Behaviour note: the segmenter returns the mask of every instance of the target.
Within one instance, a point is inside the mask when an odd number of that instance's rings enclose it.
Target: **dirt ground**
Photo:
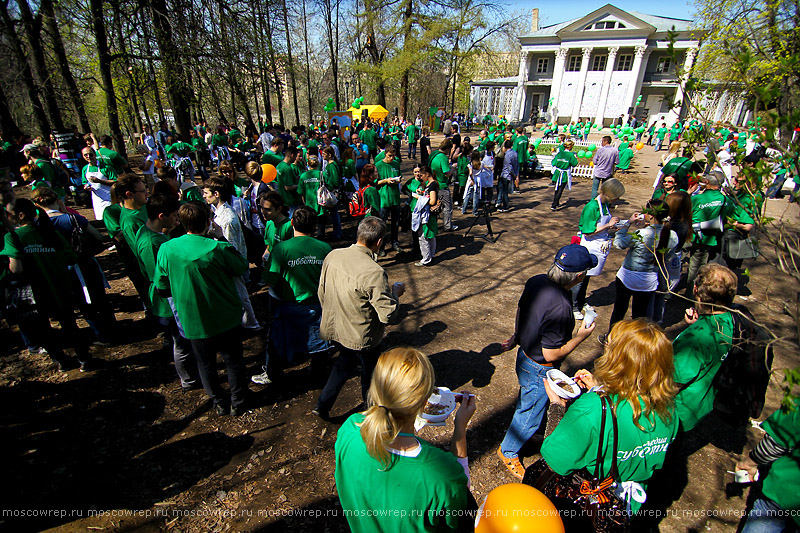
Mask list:
[[[119,342],[109,348],[93,348],[94,355],[107,363],[94,373],[57,373],[47,358],[23,353],[18,333],[10,327],[0,328],[0,391],[2,440],[8,447],[2,458],[4,510],[0,525],[10,530],[105,531],[347,531],[334,484],[334,446],[338,427],[361,401],[358,379],[349,380],[326,423],[309,413],[327,376],[312,373],[306,360],[289,369],[281,383],[263,387],[251,384],[257,407],[242,417],[216,416],[202,390],[183,393],[156,330],[146,325],[133,288],[123,274],[114,251],[98,256],[112,285],[111,295],[117,312]],[[517,302],[526,279],[547,270],[557,248],[569,242],[590,191],[590,180],[579,180],[565,196],[566,206],[552,214],[550,178],[523,180],[522,194],[511,196],[512,212],[491,216],[496,242],[485,240],[486,227],[483,220],[464,236],[472,218],[456,212],[457,231],[440,234],[434,266],[417,268],[410,254],[390,254],[380,261],[391,281],[405,281],[401,322],[387,329],[385,347],[411,344],[430,356],[440,385],[456,390],[468,389],[477,395],[478,409],[467,434],[473,494],[479,503],[496,486],[515,481],[494,454],[512,417],[518,387],[514,368],[515,352],[501,353],[500,343],[512,333]],[[708,442],[689,458],[682,494],[659,524],[660,531],[735,531],[750,492],[731,483],[735,458],[746,442],[757,442],[761,433],[752,428],[742,435],[712,420],[704,424]],[[782,306],[797,296],[797,286],[761,258],[747,263],[752,278],[736,300],[750,308],[757,318],[796,344],[777,346],[772,380],[762,419],[778,407],[782,369],[800,364],[793,327]],[[615,212],[625,218],[648,200],[659,157],[648,146],[634,158],[633,172],[621,177],[628,191]],[[597,334],[607,329],[614,293],[613,280],[625,254],[613,251],[602,275],[591,281],[589,303],[599,311]],[[602,353],[600,344],[591,337],[567,358],[562,369],[569,373],[590,365]],[[768,215],[783,218],[792,231],[798,231],[798,207],[783,200],[768,201]],[[244,341],[248,373],[260,372],[265,340],[256,335]],[[674,300],[668,304],[666,321],[671,338],[679,332],[685,303]],[[447,427],[423,428],[420,436],[445,448],[452,431],[452,420]],[[252,297],[259,319],[266,324],[265,289]],[[341,247],[354,241],[354,224],[347,220]],[[537,458],[535,442],[523,463],[530,464]],[[410,161],[403,160],[404,176],[410,176]],[[400,239],[408,250],[411,235],[403,234]]]

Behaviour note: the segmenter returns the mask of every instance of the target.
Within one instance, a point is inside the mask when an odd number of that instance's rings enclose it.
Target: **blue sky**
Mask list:
[[[587,14],[609,3],[625,11],[635,11],[648,14],[686,19],[692,19],[695,9],[693,3],[685,0],[669,0],[653,3],[649,2],[626,0],[579,0],[540,2],[533,0],[511,0],[508,5],[512,10],[524,10],[530,18],[530,10],[535,7],[539,7],[539,22],[540,26],[555,24]]]

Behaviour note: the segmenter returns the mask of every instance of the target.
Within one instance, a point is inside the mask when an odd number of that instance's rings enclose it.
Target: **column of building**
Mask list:
[[[520,57],[520,62],[517,86],[515,90],[513,109],[513,115],[509,120],[514,120],[525,121],[524,113],[525,103],[526,98],[525,91],[525,82],[527,82],[530,63],[530,54],[527,52],[521,52]]]
[[[609,94],[612,74],[614,70],[615,62],[619,47],[610,47],[608,53],[608,57],[601,90],[595,122],[597,124],[603,125],[603,120],[605,116],[605,111]]]
[[[672,109],[670,114],[674,116],[674,120],[678,120],[681,114],[684,96],[684,84],[688,81],[692,66],[697,53],[697,48],[688,48],[686,52],[684,63],[675,96],[673,109]]]
[[[562,47],[555,51],[556,59],[555,58],[552,83],[550,93],[550,98],[554,101],[552,105],[548,104],[548,113],[553,121],[557,120],[561,85],[565,67],[565,63],[569,50],[570,49]]]
[[[591,55],[592,51],[592,47],[584,47],[582,50],[582,55],[581,66],[579,74],[579,79],[577,84],[571,119],[574,123],[578,121],[584,93],[586,79]]]
[[[641,90],[647,63],[646,59],[649,55],[648,47],[646,45],[635,47],[635,54],[632,69],[633,78],[629,84],[627,94],[625,100],[624,121],[627,122],[630,117],[629,109],[633,108],[635,101]]]

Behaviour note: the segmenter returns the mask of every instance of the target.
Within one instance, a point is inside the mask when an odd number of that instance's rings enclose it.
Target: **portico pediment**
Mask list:
[[[585,39],[592,39],[594,34],[599,38],[607,38],[613,36],[649,35],[655,32],[656,28],[650,24],[610,4],[608,4],[576,20],[559,30],[556,34],[563,39],[567,38],[574,39],[578,38]]]

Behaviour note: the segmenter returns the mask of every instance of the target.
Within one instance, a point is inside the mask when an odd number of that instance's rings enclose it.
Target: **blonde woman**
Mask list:
[[[619,322],[611,330],[604,353],[594,364],[594,373],[579,369],[574,378],[583,387],[591,390],[581,396],[568,408],[564,417],[551,434],[545,438],[541,451],[543,457],[553,471],[565,475],[585,468],[594,473],[597,460],[598,439],[604,443],[600,478],[604,479],[612,473],[613,425],[608,417],[604,433],[600,435],[601,418],[603,410],[601,397],[607,398],[617,420],[617,495],[627,501],[630,511],[635,512],[645,500],[647,480],[664,464],[667,449],[676,437],[678,424],[674,401],[678,389],[673,378],[674,370],[672,344],[662,329],[653,322],[641,318]],[[550,395],[552,402],[565,403],[556,396]]]
[[[475,398],[465,393],[455,416],[453,436],[451,442],[451,455],[416,437],[414,423],[435,388],[435,377],[431,363],[425,355],[413,348],[394,348],[381,355],[373,373],[368,398],[368,408],[365,412],[352,415],[339,430],[335,448],[336,465],[335,478],[340,500],[351,530],[356,533],[377,531],[402,533],[411,532],[456,530],[469,519],[464,512],[470,500],[465,430],[468,422],[475,411]],[[414,514],[409,510],[424,510]]]

